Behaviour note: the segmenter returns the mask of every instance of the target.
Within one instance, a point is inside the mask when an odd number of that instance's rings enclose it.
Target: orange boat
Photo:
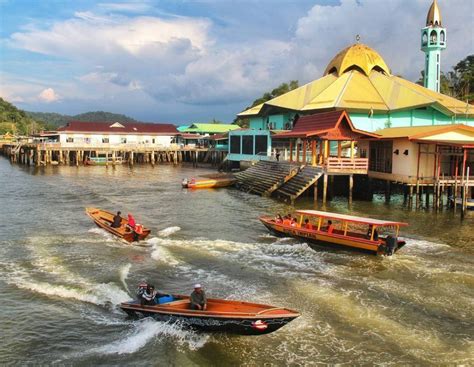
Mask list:
[[[272,233],[278,236],[293,237],[308,242],[312,245],[321,245],[336,248],[342,248],[356,250],[369,253],[376,255],[391,255],[397,251],[405,245],[405,241],[398,240],[400,227],[409,225],[407,223],[381,220],[313,210],[300,210],[295,212],[298,220],[294,225],[287,224],[272,217],[262,215],[259,219]],[[312,228],[306,229],[304,223],[307,218]],[[331,230],[326,225],[327,221],[332,221],[332,226]],[[378,236],[379,231],[385,233],[386,237]]]
[[[150,234],[150,230],[144,227],[139,230],[132,230],[128,225],[128,219],[122,218],[121,226],[118,228],[111,227],[113,220],[114,214],[110,212],[103,210],[95,208],[86,208],[86,213],[95,223],[99,227],[118,237],[119,237],[131,243],[131,242],[143,240]]]
[[[141,306],[139,301],[134,300],[120,304],[121,309],[131,316],[146,317],[152,317],[158,321],[173,322],[179,322],[192,329],[208,332],[223,332],[244,335],[260,335],[270,333],[279,329],[299,316],[298,312],[290,309],[268,305],[238,301],[218,299],[207,299],[207,310],[191,310],[189,297],[185,296],[173,295],[164,303],[148,306]]]
[[[204,177],[200,179],[193,178],[189,179],[184,179],[182,183],[183,188],[199,189],[204,188],[216,188],[232,186],[236,181],[235,176],[212,176]]]

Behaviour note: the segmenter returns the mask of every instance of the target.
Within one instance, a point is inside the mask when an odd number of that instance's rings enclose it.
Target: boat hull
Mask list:
[[[192,310],[189,309],[189,301],[182,301],[186,302],[186,308],[178,309],[169,308],[165,305],[149,306],[141,306],[137,301],[133,301],[122,303],[120,307],[124,311],[130,316],[140,318],[151,317],[158,321],[164,322],[177,323],[183,327],[202,332],[228,333],[242,335],[261,335],[273,332],[284,326],[299,316],[297,312],[289,310],[269,307],[267,310],[270,314],[260,313],[248,314],[237,312],[219,312]],[[209,303],[216,302],[225,302],[231,304],[236,304],[245,305],[245,302],[221,300],[208,300]],[[271,314],[276,312],[281,314]]]
[[[373,241],[352,238],[347,236],[337,235],[331,235],[326,232],[320,231],[312,231],[299,228],[290,227],[275,223],[271,217],[260,217],[260,220],[265,227],[273,234],[279,237],[291,237],[308,243],[311,248],[316,249],[325,248],[350,250],[373,255],[380,255],[385,254],[385,247],[383,243],[377,243]],[[405,245],[405,241],[398,241],[398,244],[395,250],[395,253],[397,251]]]
[[[237,180],[233,177],[210,177],[208,178],[198,179],[184,180],[182,184],[183,188],[196,189],[216,188],[227,187],[234,185]]]

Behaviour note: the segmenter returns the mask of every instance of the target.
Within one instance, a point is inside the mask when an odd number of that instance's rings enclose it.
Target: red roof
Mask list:
[[[343,110],[338,111],[334,111],[318,113],[299,117],[291,131],[280,133],[273,136],[273,138],[304,138],[314,136],[319,136],[323,138],[331,138],[334,140],[350,140],[354,138],[353,134],[362,135],[369,137],[376,137],[377,135],[371,133],[356,129],[353,125],[347,112]],[[347,124],[341,125],[342,120]]]
[[[95,122],[71,121],[66,126],[59,127],[58,132],[72,132],[95,133],[124,134],[142,134],[165,135],[176,135],[179,133],[175,125],[171,124],[162,124],[134,122]]]

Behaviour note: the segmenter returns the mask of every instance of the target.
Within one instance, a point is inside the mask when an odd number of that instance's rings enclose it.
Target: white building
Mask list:
[[[174,124],[160,124],[133,122],[119,123],[71,121],[65,126],[58,128],[59,141],[62,146],[100,147],[103,146],[134,145],[143,145],[161,147],[170,147],[179,133]]]

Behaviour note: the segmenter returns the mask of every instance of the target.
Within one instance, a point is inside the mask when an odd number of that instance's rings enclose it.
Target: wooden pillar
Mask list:
[[[314,202],[316,203],[318,199],[318,183],[317,181],[312,185],[314,185],[314,189],[313,187],[314,193]]]
[[[328,177],[327,173],[324,173],[323,182],[323,204],[326,204],[327,196]]]
[[[319,141],[319,165],[322,165],[323,163],[323,142],[321,141]]]
[[[311,162],[312,166],[316,166],[316,140],[312,140],[311,143]]]
[[[329,155],[329,142],[328,140],[324,140],[323,155],[323,162],[325,163],[327,158]]]
[[[129,159],[129,163],[132,167],[134,164],[134,151],[132,151],[134,150],[130,151]]]
[[[354,158],[354,154],[355,152],[354,153],[355,147],[355,141],[351,141],[350,152],[350,158],[352,159]]]
[[[391,196],[391,182],[388,180],[387,179],[385,186],[385,200],[387,203],[390,202]]]
[[[409,195],[408,204],[410,208],[412,208],[413,200],[413,185],[410,185],[409,188]]]
[[[296,163],[299,163],[299,156],[300,156],[299,152],[299,148],[300,144],[296,143]]]
[[[341,141],[338,141],[337,144],[337,150],[338,158],[341,158],[342,154],[342,146]]]
[[[290,138],[289,154],[289,161],[292,162],[293,162],[293,140],[291,139]]]
[[[350,206],[352,204],[353,194],[353,176],[351,173],[349,176],[349,202]]]
[[[302,163],[306,165],[306,159],[307,147],[307,143],[306,139],[304,140],[303,141],[303,142]]]

